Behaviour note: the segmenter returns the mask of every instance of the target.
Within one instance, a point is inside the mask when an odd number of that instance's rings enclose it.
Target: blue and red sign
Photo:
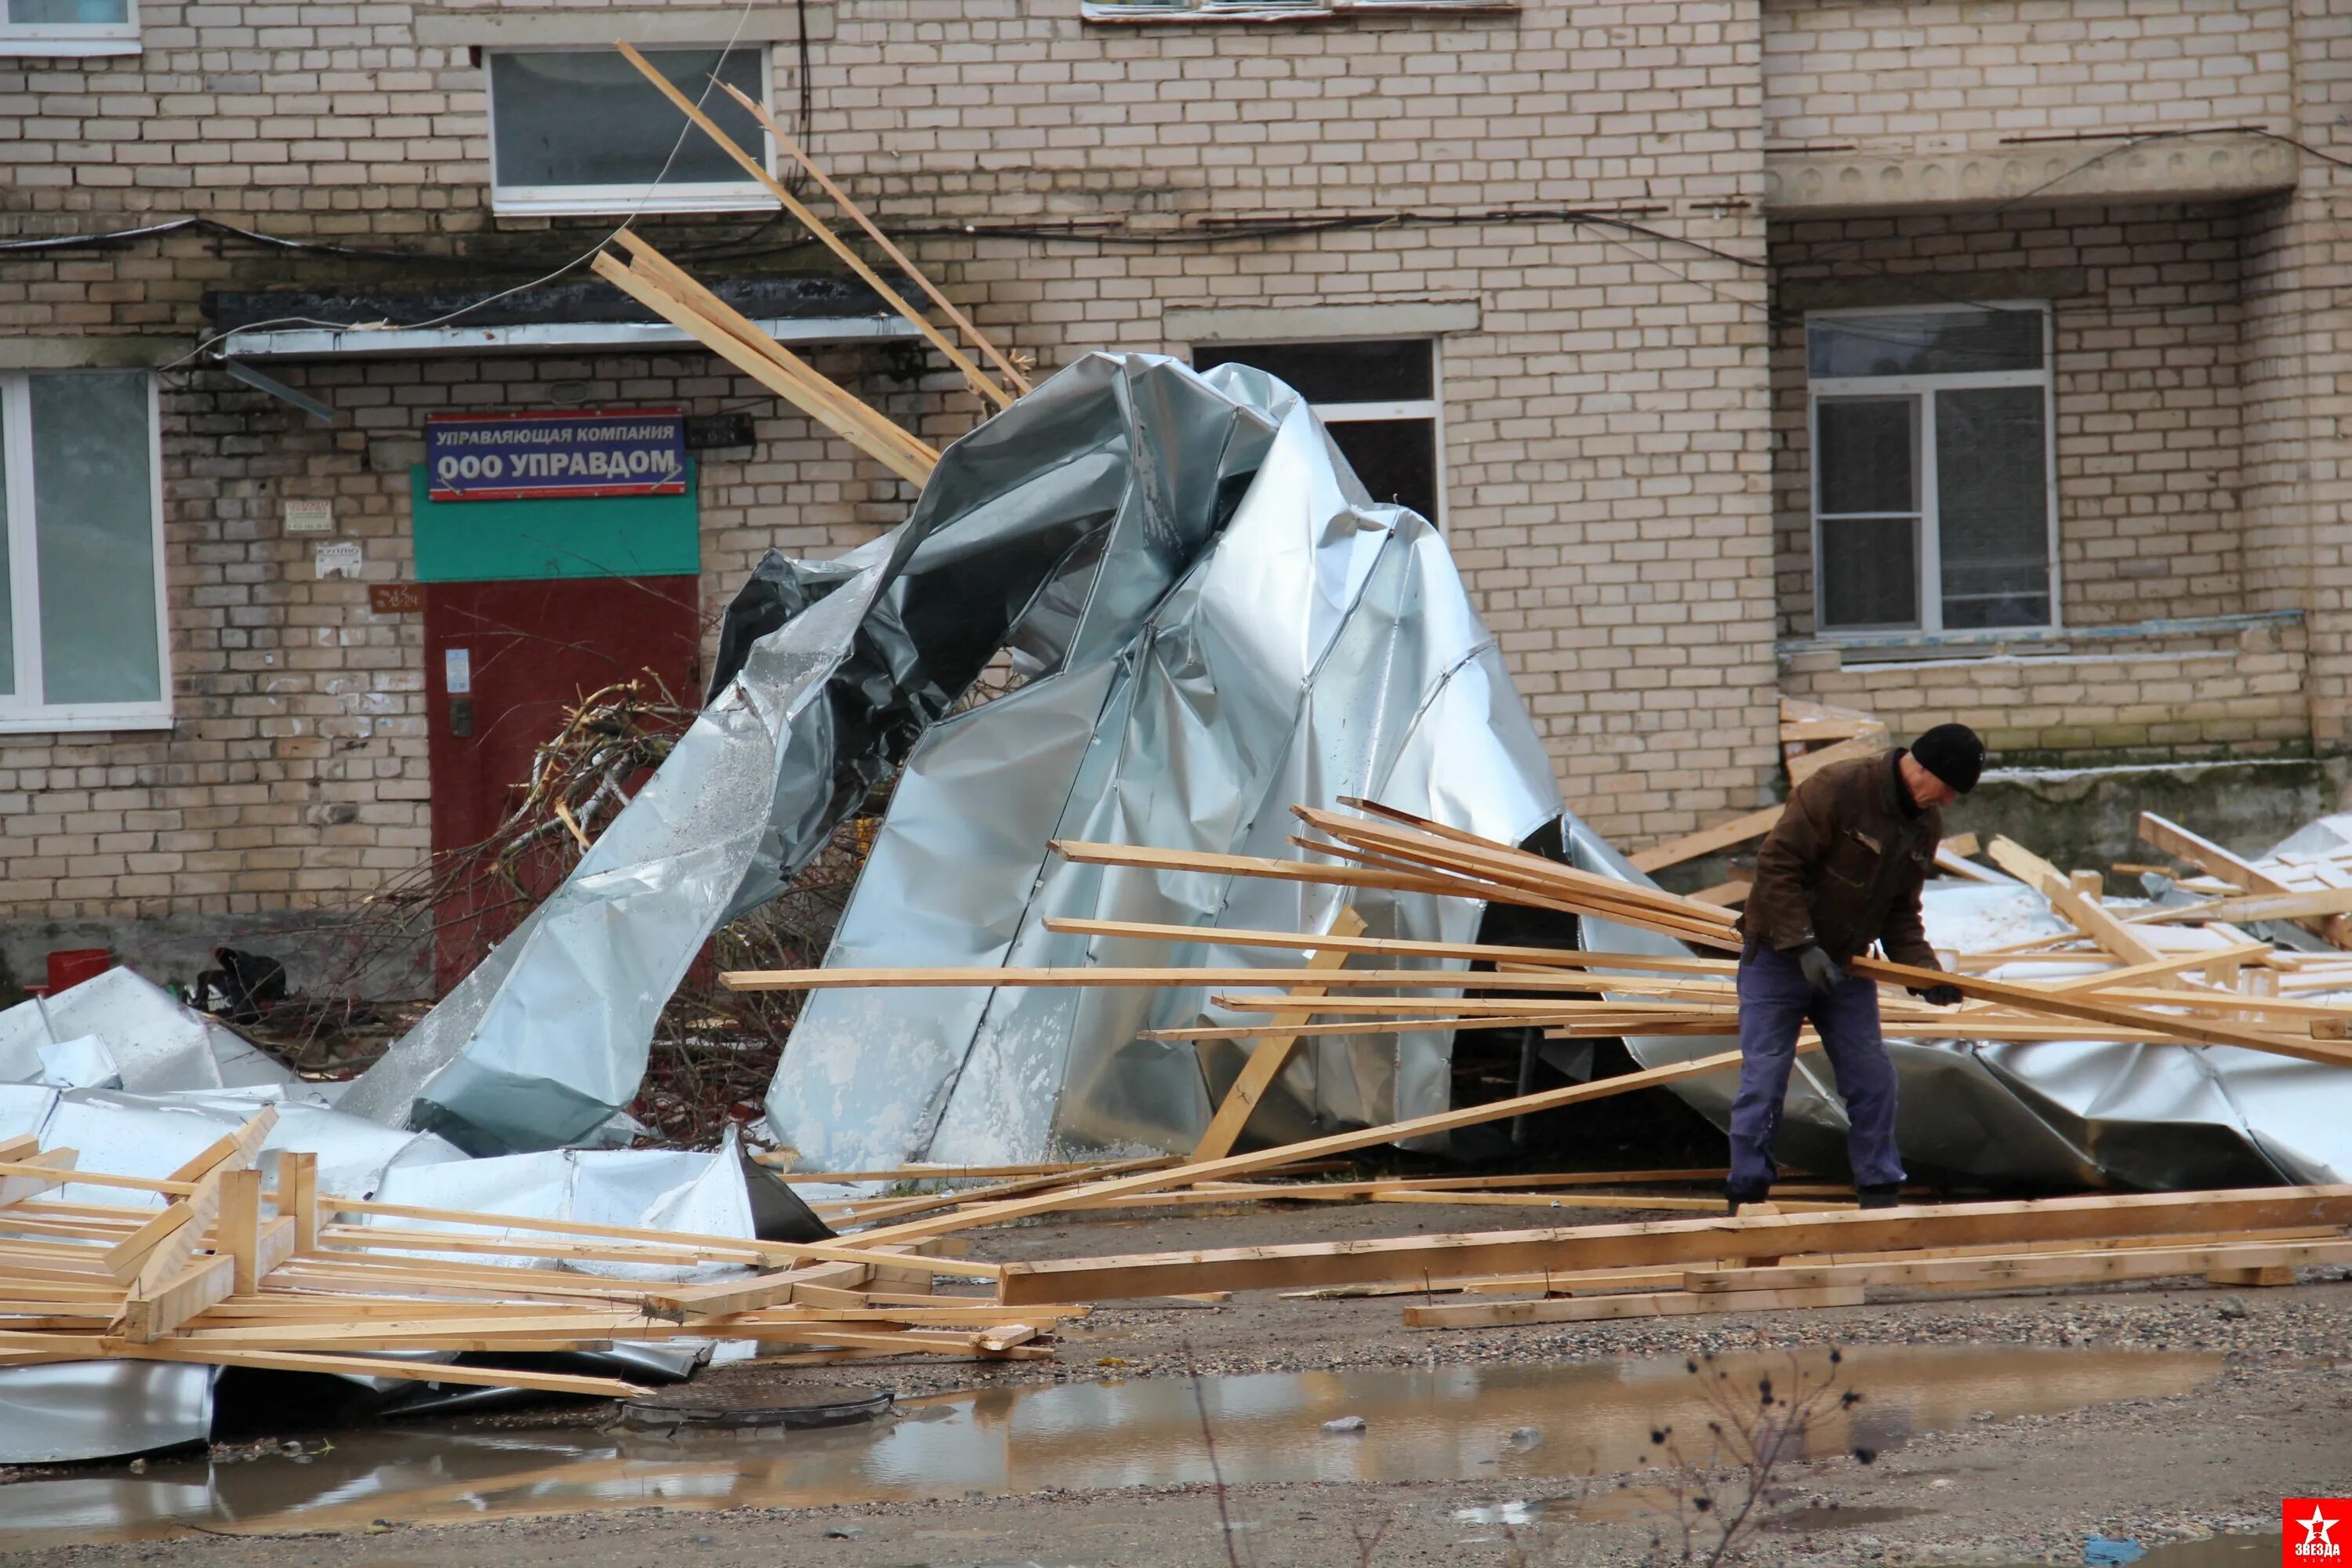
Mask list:
[[[606,410],[430,416],[426,426],[428,498],[434,501],[656,496],[684,494],[686,483],[683,416],[675,408],[630,408]]]

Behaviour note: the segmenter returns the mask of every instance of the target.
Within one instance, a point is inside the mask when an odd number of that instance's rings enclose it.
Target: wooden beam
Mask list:
[[[261,1175],[257,1170],[242,1169],[224,1173],[221,1200],[215,1227],[215,1251],[226,1253],[233,1262],[234,1290],[238,1293],[249,1293],[257,1289],[260,1269],[261,1204]]]
[[[907,480],[919,487],[928,481],[932,466],[907,455],[897,443],[876,436],[866,421],[784,371],[773,360],[708,320],[671,294],[606,254],[599,254],[591,264],[596,274],[705,344],[711,351]]]
[[[0,1168],[0,1207],[14,1206],[41,1193],[71,1184],[79,1178],[73,1172],[79,1157],[77,1150],[68,1147],[40,1152],[37,1146],[29,1152],[18,1149]]]
[[[1838,763],[1880,755],[1890,748],[1885,736],[1865,733],[1818,751],[1805,753],[1788,761],[1787,770],[1792,784],[1801,784],[1823,769]]]
[[[562,1373],[413,1361],[384,1357],[300,1352],[194,1344],[168,1339],[144,1343],[121,1343],[110,1347],[110,1353],[132,1359],[176,1362],[482,1386],[526,1388],[544,1392],[616,1399],[634,1398],[645,1390],[621,1380]]]
[[[803,228],[832,250],[887,304],[908,321],[961,373],[975,390],[1001,408],[1010,406],[1014,397],[998,386],[926,318],[895,290],[850,247],[770,174],[763,162],[745,151],[722,131],[708,115],[625,41],[615,45],[626,58],[698,128],[766,189]]]
[[[961,312],[826,174],[785,131],[767,106],[722,79],[717,83],[761,122],[775,143],[803,168],[844,214],[852,218],[885,255],[899,267],[1001,372],[1016,394],[1024,395],[1033,389],[1026,376]]]
[[[2196,1044],[2233,1046],[2337,1066],[2352,1066],[2352,1050],[2315,1041],[2302,1041],[2224,1022],[2190,1017],[2098,1000],[2095,996],[2059,993],[1939,970],[1930,970],[1858,956],[1848,964],[1847,972],[1910,989],[1949,984],[1968,997],[2002,1003],[2027,1011],[2152,1032]],[[2168,992],[2167,1005],[2179,1005]]]
[[[1714,1264],[1722,1259],[1885,1248],[2166,1234],[2194,1230],[2352,1224],[2352,1185],[2126,1195],[1927,1206],[1843,1213],[1717,1218],[1558,1229],[1372,1239],[1008,1264],[999,1297],[1008,1306],[1156,1295],[1183,1290],[1282,1289],[1474,1274]]]
[[[783,372],[786,376],[804,388],[808,395],[928,474],[939,458],[938,451],[797,356],[632,230],[617,230],[614,240],[631,254],[631,272],[673,297],[677,301]]]
[[[318,1249],[318,1218],[317,1157],[315,1152],[281,1152],[278,1165],[279,1186],[275,1198],[278,1211],[294,1221],[294,1249],[299,1255]]]
[[[1766,1289],[1706,1293],[1674,1291],[1405,1307],[1403,1325],[1412,1329],[1465,1329],[1539,1323],[1580,1322],[1740,1311],[1848,1307],[1864,1305],[1864,1292],[1859,1286],[1800,1289]]]
[[[1927,1258],[1873,1262],[1690,1270],[1683,1281],[1685,1289],[1711,1292],[1855,1286],[1921,1288],[2001,1288],[2024,1285],[2087,1283],[2195,1275],[2229,1268],[2274,1268],[2352,1262],[2352,1237],[2329,1240],[2043,1252],[1953,1258]]]
[[[1243,1131],[1264,1093],[1286,1064],[1299,1037],[1296,1032],[1269,1035],[1259,1038],[1214,1113],[1191,1155],[1192,1163],[1219,1158],[1228,1153]],[[1306,971],[1324,973],[1339,971],[1352,955],[1347,950],[1327,947],[1317,950],[1303,967]],[[1351,906],[1342,906],[1332,922],[1332,933],[1343,940],[1360,936],[1367,926]],[[1289,994],[1298,996],[1321,996],[1328,991],[1324,984],[1309,984],[1292,986]]]
[[[119,1319],[121,1333],[135,1342],[152,1342],[179,1328],[182,1324],[234,1293],[236,1264],[232,1257],[208,1257],[188,1265],[154,1287],[135,1289],[127,1298]]]
[[[1245,948],[1263,948],[1511,963],[1540,966],[1590,967],[1607,963],[1614,955],[1572,949],[1469,942],[1451,942],[1270,931],[1235,930],[1203,926],[1047,917],[1043,923],[1051,931],[1118,939]],[[1737,964],[1729,960],[1680,959],[1677,972],[1734,974]]]
[[[2167,955],[2103,907],[2095,898],[2084,896],[2059,869],[2004,837],[1996,837],[1986,852],[1998,866],[2044,896],[2054,909],[2104,949],[2128,964],[2144,965],[2161,963]]]
[[[1055,1211],[1073,1202],[1160,1190],[1273,1169],[1295,1163],[1579,1103],[1737,1068],[1740,1058],[1736,1050],[1621,1076],[1329,1136],[1276,1148],[1138,1174],[864,1233],[857,1239],[869,1245],[906,1240]],[[1115,1292],[1121,1296],[1161,1296],[1223,1286],[1188,1286]],[[1021,1266],[1005,1265],[1004,1279]]]
[[[1627,859],[1637,869],[1651,873],[1763,837],[1776,825],[1786,807],[1775,805],[1632,854]]]

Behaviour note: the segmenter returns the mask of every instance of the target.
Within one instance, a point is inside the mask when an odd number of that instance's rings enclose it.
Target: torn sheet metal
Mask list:
[[[0,1368],[0,1466],[65,1463],[145,1453],[206,1440],[210,1430],[215,1368],[194,1364],[116,1360]]]
[[[120,1087],[136,1094],[294,1084],[294,1074],[225,1026],[188,1006],[129,968],[117,966],[48,997],[35,997],[0,1013],[0,1083],[41,1082],[53,1069],[43,1050],[93,1037],[111,1061]],[[85,1054],[79,1065],[84,1071],[91,1064]]]
[[[778,563],[746,593],[740,669],[566,881],[342,1099],[343,1108],[390,1125],[431,1128],[477,1154],[569,1145],[635,1095],[656,1018],[706,938],[725,921],[772,898],[1009,642],[1032,672],[1077,655],[1159,598],[1203,542],[1272,435],[1255,410],[1215,395],[1183,367],[1154,357],[1094,355],[1080,362],[949,448],[904,526],[827,566]]]
[[[825,963],[831,965],[1301,965],[1305,952],[1089,939],[1045,931],[1045,916],[1080,916],[1215,927],[1324,931],[1338,912],[1340,890],[1271,880],[1072,865],[1048,853],[1054,837],[1297,858],[1290,806],[1363,795],[1514,843],[1560,814],[1548,757],[1437,532],[1415,513],[1371,502],[1307,407],[1280,383],[1237,365],[1197,376],[1171,365],[1159,372],[1194,405],[1206,392],[1233,410],[1207,432],[1264,423],[1276,432],[1228,524],[1170,593],[1094,599],[1047,641],[1059,654],[1024,688],[935,726],[914,749]],[[1205,989],[919,989],[814,992],[797,1023],[767,1102],[770,1125],[809,1168],[1029,1161],[1077,1149],[1190,1148],[1246,1054],[1247,1043],[1159,1043],[1136,1038],[1144,1028],[1260,1022],[1212,1005]],[[1449,1091],[1449,1036],[1367,1034],[1306,1041],[1262,1103],[1257,1133],[1283,1139],[1445,1109]],[[1132,466],[1195,509],[1171,514],[1178,530],[1203,532],[1223,450],[1186,420],[1137,426]],[[1475,936],[1480,903],[1362,889],[1352,900],[1373,935],[1460,941]]]
[[[247,1121],[266,1103],[274,1103],[278,1112],[257,1163],[267,1180],[275,1181],[276,1155],[289,1150],[318,1154],[320,1190],[352,1197],[373,1197],[394,1169],[466,1160],[461,1151],[435,1136],[391,1130],[310,1101],[268,1091],[215,1091],[145,1096],[113,1090],[0,1085],[0,1137],[34,1132],[46,1148],[70,1147],[79,1151],[79,1164],[94,1171],[160,1180]],[[55,1194],[68,1202],[162,1205],[162,1196],[72,1183]]]
[[[2096,1042],[1995,1042],[1895,1040],[1887,1043],[1898,1074],[1898,1143],[1911,1170],[2031,1188],[2098,1186],[2170,1190],[2352,1181],[2352,1071],[2237,1047]],[[1937,949],[1973,951],[2073,931],[2039,894],[2019,884],[1936,882],[1922,896],[1927,939]],[[1847,1121],[1825,1058],[1800,1057],[1792,1074],[1778,1153],[1784,1163],[1813,1172],[1843,1172]],[[1637,1037],[1626,1042],[1639,1064],[1652,1068],[1737,1048],[1733,1038]],[[1719,1127],[1727,1127],[1738,1075],[1728,1071],[1676,1084],[1674,1092]],[[1587,921],[1584,944],[1594,951],[1668,954],[1687,952],[1669,938]],[[1589,832],[1576,839],[1576,865],[1654,885]],[[1989,977],[2053,979],[2067,972],[2045,964]]]

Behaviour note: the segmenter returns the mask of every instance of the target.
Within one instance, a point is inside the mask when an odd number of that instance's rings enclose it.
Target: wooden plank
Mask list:
[[[194,1183],[223,1164],[250,1165],[257,1159],[267,1137],[278,1118],[276,1105],[266,1105],[236,1130],[222,1137],[173,1173],[166,1180]]]
[[[2044,896],[2054,909],[2103,948],[2129,965],[2160,963],[2168,955],[2099,904],[2097,899],[2084,896],[2055,868],[2004,837],[1995,837],[1986,853],[2000,868]]]
[[[233,1258],[219,1255],[193,1263],[153,1288],[136,1290],[126,1299],[119,1321],[121,1333],[134,1342],[149,1342],[173,1331],[192,1318],[233,1294],[236,1268]]]
[[[73,1173],[79,1157],[77,1150],[68,1147],[41,1152],[37,1147],[29,1152],[19,1150],[0,1169],[0,1207],[17,1205],[41,1193],[67,1185],[79,1179]]]
[[[1776,825],[1786,807],[1777,804],[1629,855],[1630,864],[1645,873],[1659,870],[1763,837]]]
[[[744,992],[881,988],[953,988],[974,989],[1070,988],[1265,987],[1273,993],[1312,999],[1337,990],[1412,988],[1434,991],[1589,992],[1597,989],[1592,973],[1559,965],[1498,974],[1464,970],[1337,970],[1326,964],[1317,972],[1320,992],[1293,986],[1302,968],[1115,967],[1104,966],[929,968],[832,968],[722,972],[720,979],[732,989]],[[1587,955],[1594,963],[1620,962],[1619,955]],[[1297,1002],[1290,1010],[1314,1012],[1322,1008]]]
[[[1050,931],[1067,933],[1234,947],[1263,947],[1312,951],[1325,948],[1350,952],[1489,962],[1549,968],[1614,970],[1729,977],[1738,970],[1735,960],[1683,956],[1664,958],[1557,948],[1476,943],[1454,943],[1388,938],[1318,936],[1307,933],[1049,917],[1042,923]]]
[[[2269,943],[2251,942],[2213,950],[2171,954],[2147,963],[2122,966],[2092,974],[2065,979],[2032,983],[2032,990],[2076,993],[2102,991],[2203,967],[2217,962],[2241,962],[2272,952]]]
[[[1027,377],[961,311],[825,174],[790,136],[766,105],[723,80],[716,84],[732,96],[762,124],[776,145],[799,163],[842,212],[853,219],[883,253],[899,267],[1002,373],[1015,394],[1024,395],[1033,389]]]
[[[590,264],[596,274],[702,342],[714,353],[909,482],[919,486],[928,481],[929,468],[898,450],[898,444],[877,437],[865,423],[777,365],[773,361],[610,256],[600,253]]]
[[[1979,866],[1947,847],[1939,847],[1935,855],[1935,864],[1940,871],[1958,879],[1983,883],[2005,883],[2011,880],[2000,873]]]
[[[1790,759],[1786,765],[1792,784],[1801,784],[1816,773],[1834,764],[1881,755],[1890,749],[1885,735],[1863,734],[1833,745]]]
[[[2247,895],[2288,896],[2301,890],[2209,840],[2161,816],[2143,811],[2137,821],[2138,837],[2174,858],[2197,866],[2201,871],[2235,885]],[[2352,944],[2352,917],[2334,916],[2298,921],[2340,948]]]
[[[2352,1050],[2316,1041],[2300,1041],[2225,1022],[2189,1017],[2096,1000],[2095,996],[2057,993],[1969,975],[1856,956],[1847,966],[1850,973],[1906,988],[1948,984],[1970,998],[2004,1003],[2023,1010],[2147,1031],[2196,1044],[2233,1046],[2337,1066],[2352,1066]],[[2168,1005],[2179,1005],[2172,994],[2166,993]]]
[[[2179,1231],[2352,1224],[2352,1185],[2125,1195],[1909,1207],[1843,1213],[1656,1221],[1625,1225],[1358,1240],[1008,1264],[999,1295],[1007,1306],[1165,1294],[1181,1290],[1281,1289],[1475,1274],[1716,1264],[1718,1260],[1869,1249],[2168,1234]]]
[[[278,1166],[279,1186],[275,1197],[279,1213],[294,1220],[294,1249],[299,1255],[318,1249],[317,1179],[317,1157],[315,1152],[286,1151],[280,1153]]]
[[[233,1262],[234,1290],[238,1293],[249,1293],[257,1289],[260,1269],[260,1212],[261,1175],[257,1170],[244,1169],[224,1172],[221,1200],[215,1227],[215,1251],[225,1252]]]
[[[2213,876],[2237,884],[2251,893],[2286,895],[2295,890],[2228,850],[2159,816],[2143,812],[2137,819],[2138,837],[2176,858],[2187,862]]]
[[[937,464],[939,452],[793,353],[633,231],[624,227],[612,237],[631,254],[631,270],[667,292],[686,308],[775,366],[834,414],[927,473]]]
[[[1339,840],[1430,863],[1456,873],[1465,872],[1506,885],[1549,895],[1634,908],[1663,919],[1686,921],[1705,930],[1728,931],[1734,922],[1728,914],[1674,895],[1570,867],[1537,855],[1428,823],[1407,827],[1397,821],[1404,815],[1379,808],[1383,820],[1349,818],[1334,813],[1296,805],[1292,810],[1302,820]]]
[[[1218,1107],[1190,1158],[1195,1163],[1220,1158],[1228,1153],[1244,1131],[1262,1096],[1287,1061],[1299,1036],[1296,1032],[1261,1037]],[[1352,955],[1344,949],[1319,948],[1302,968],[1317,973],[1339,970]],[[1367,926],[1352,907],[1343,905],[1334,919],[1331,931],[1343,940],[1360,936]],[[1326,994],[1326,985],[1310,984],[1292,986],[1291,995],[1318,996]]]
[[[1684,1289],[1702,1292],[1858,1286],[1934,1288],[2088,1283],[2195,1275],[2225,1268],[2329,1264],[2352,1261],[2352,1237],[2322,1241],[2065,1251],[1854,1263],[1691,1270],[1684,1276]]]
[[[1072,1202],[1159,1190],[1278,1168],[1302,1159],[1318,1158],[1664,1085],[1738,1068],[1740,1058],[1736,1050],[1624,1075],[1328,1136],[1299,1143],[1128,1176],[1029,1198],[1014,1199],[951,1215],[933,1217],[860,1234],[858,1239],[871,1246],[1054,1212]],[[1211,1284],[1173,1286],[1117,1292],[1120,1296],[1160,1296],[1223,1287]],[[1005,1264],[1000,1282],[1010,1278],[1019,1266]],[[1809,1047],[1800,1041],[1799,1052],[1820,1048],[1817,1040]]]
[[[2352,888],[2332,888],[2220,900],[2206,910],[2207,918],[2236,921],[2302,921],[2352,913]]]
[[[1671,1291],[1544,1299],[1532,1300],[1409,1306],[1403,1310],[1404,1326],[1413,1329],[1466,1329],[1539,1323],[1580,1322],[1740,1311],[1848,1307],[1864,1305],[1864,1292],[1859,1286],[1825,1289],[1710,1292]]]
[[[1014,398],[993,382],[913,306],[896,292],[865,260],[769,173],[765,163],[739,146],[708,115],[625,41],[615,45],[632,64],[721,150],[733,159],[774,197],[801,226],[830,248],[887,304],[918,329],[966,378],[972,387],[1000,408],[1010,406]]]
[[[813,1182],[835,1183],[944,1181],[1044,1177],[1105,1172],[1110,1163],[1087,1161],[1055,1162],[1002,1165],[937,1165],[922,1164],[836,1172],[793,1167],[788,1163],[803,1157],[797,1150],[782,1156],[761,1152],[752,1156],[757,1163],[775,1168],[776,1173],[788,1182],[797,1178]],[[1173,1156],[1165,1156],[1165,1163],[1175,1163]]]
[[[524,1388],[545,1392],[617,1399],[634,1398],[645,1390],[620,1380],[552,1373],[448,1364],[377,1357],[207,1346],[167,1339],[145,1343],[123,1343],[109,1346],[110,1353],[131,1359],[164,1361],[482,1386]]]
[[[204,1230],[208,1227],[218,1206],[218,1171],[196,1183],[196,1192],[191,1197],[174,1201],[149,1222],[108,1250],[104,1263],[109,1273],[119,1281],[129,1282],[137,1276],[147,1260],[176,1235],[194,1226],[188,1243],[179,1250],[171,1270],[175,1271]]]

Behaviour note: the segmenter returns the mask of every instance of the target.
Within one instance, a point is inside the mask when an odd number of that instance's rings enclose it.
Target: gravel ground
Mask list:
[[[2283,1495],[2352,1496],[2352,1288],[2311,1272],[2297,1288],[2231,1292],[2185,1281],[2065,1295],[1896,1300],[1858,1308],[1462,1332],[1410,1332],[1400,1327],[1398,1298],[1306,1302],[1251,1295],[1217,1307],[1108,1304],[1065,1335],[1057,1363],[860,1367],[856,1378],[910,1394],[993,1384],[1275,1371],[1549,1363],[1839,1343],[2200,1351],[2226,1358],[2219,1380],[2187,1395],[2126,1398],[2046,1415],[1970,1420],[1920,1434],[1868,1465],[1842,1455],[1790,1468],[1779,1478],[1736,1555],[1763,1564],[2080,1563],[2087,1533],[2129,1535],[2149,1544],[2232,1532],[2276,1534]],[[1536,1481],[1233,1485],[1221,1500],[1200,1487],[1142,1488],[804,1509],[623,1512],[296,1537],[205,1537],[21,1552],[8,1561],[63,1564],[165,1559],[188,1568],[501,1563],[828,1564],[846,1568],[998,1563],[1171,1565],[1624,1563],[1680,1561],[1681,1538],[1654,1471]],[[978,1255],[1003,1259],[1560,1224],[1553,1214],[1380,1205],[1223,1215],[1160,1209],[1004,1230],[982,1237]],[[773,1382],[844,1381],[844,1370],[738,1367],[713,1373],[752,1397]],[[1535,1504],[1523,1524],[1456,1518],[1457,1510]],[[550,1425],[544,1415],[502,1417],[498,1426]]]

